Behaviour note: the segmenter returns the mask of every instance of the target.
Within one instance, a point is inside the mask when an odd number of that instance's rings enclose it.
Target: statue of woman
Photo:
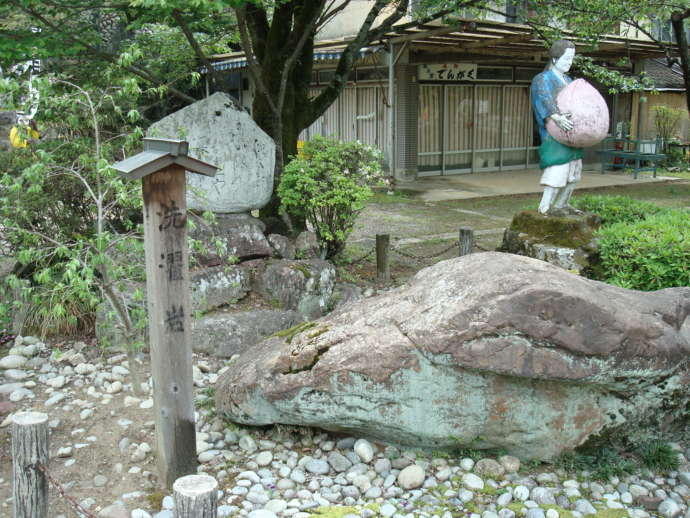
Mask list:
[[[546,122],[550,117],[561,130],[568,131],[573,130],[573,124],[569,118],[569,114],[559,112],[556,101],[557,96],[561,89],[573,81],[566,73],[570,70],[575,53],[575,45],[567,40],[558,40],[551,47],[549,53],[550,58],[545,71],[534,77],[531,86],[532,105],[541,139],[540,153],[540,166],[543,170],[540,183],[545,187],[538,211],[544,215],[557,208],[558,212],[573,213],[581,212],[568,205],[575,185],[581,179],[583,150],[562,144],[549,135],[546,128]]]

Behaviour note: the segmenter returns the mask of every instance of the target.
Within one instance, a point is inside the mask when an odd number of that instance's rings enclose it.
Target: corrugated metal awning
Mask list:
[[[237,57],[234,57],[214,62],[213,66],[216,71],[222,71],[247,68],[247,60],[243,53],[237,53]],[[336,48],[329,48],[315,49],[314,54],[314,63],[326,63],[339,60],[344,50],[344,45]],[[381,51],[384,46],[378,45],[362,48],[359,52],[359,60],[368,58]],[[206,73],[206,67],[200,69],[201,74]]]

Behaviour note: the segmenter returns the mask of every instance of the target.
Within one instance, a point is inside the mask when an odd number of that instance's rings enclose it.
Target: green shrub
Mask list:
[[[371,185],[381,181],[381,160],[379,152],[358,142],[340,142],[335,140],[318,137],[304,144],[303,151],[287,165],[282,175],[278,189],[282,209],[292,215],[303,217],[315,232],[324,256],[330,258],[338,254],[344,249],[346,240],[352,230],[356,217],[372,194]]]
[[[17,261],[12,274],[6,277],[0,285],[0,318],[24,314],[24,332],[60,335],[91,331],[97,306],[106,292],[116,292],[121,279],[143,279],[143,247],[135,232],[136,218],[140,218],[141,206],[140,187],[133,182],[125,182],[109,164],[132,152],[141,135],[139,127],[132,121],[139,120],[135,107],[136,96],[122,85],[103,88],[81,86],[56,77],[46,77],[33,83],[42,94],[37,126],[45,136],[26,148],[0,152],[0,224],[9,255]],[[21,89],[22,81],[3,79],[0,83],[0,92]]]
[[[601,217],[603,226],[611,225],[616,223],[633,222],[643,220],[649,216],[661,212],[663,209],[649,202],[642,201],[624,196],[585,195],[573,198],[573,205],[577,208],[584,211],[595,213]]]
[[[656,439],[642,444],[638,449],[638,453],[644,465],[650,469],[657,471],[667,471],[676,470],[679,466],[679,462],[678,453],[674,451],[668,443],[662,440]]]
[[[688,163],[687,157],[685,151],[682,147],[669,144],[676,144],[681,142],[677,139],[672,139],[668,142],[666,142],[666,146],[663,152],[667,157],[659,164],[665,168],[679,168],[686,167]]]
[[[666,210],[643,220],[635,222],[622,222],[602,227],[598,233],[603,281],[630,289],[649,291],[671,287],[690,286],[690,213],[677,210]]]
[[[664,105],[658,105],[653,107],[654,119],[654,125],[657,133],[663,140],[665,144],[667,142],[672,138],[675,133],[679,123],[686,112],[685,110]]]
[[[565,452],[555,459],[555,466],[568,472],[585,471],[589,471],[592,479],[606,481],[615,476],[620,477],[633,472],[637,467],[635,462],[622,456],[619,451],[611,446],[605,446],[601,446],[582,448],[577,451]]]

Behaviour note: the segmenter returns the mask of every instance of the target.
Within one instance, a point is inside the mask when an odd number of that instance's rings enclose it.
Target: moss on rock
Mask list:
[[[289,344],[295,336],[309,329],[315,328],[317,324],[314,322],[304,322],[290,328],[275,332],[275,333],[270,336],[284,338],[287,344]]]
[[[536,211],[531,211],[523,211],[515,215],[510,226],[511,231],[527,235],[527,239],[557,246],[569,248],[578,248],[589,245],[593,238],[595,232],[600,226],[600,218],[593,214],[589,214],[570,216],[545,216]]]
[[[360,515],[362,509],[369,509],[379,515],[380,504],[369,504],[363,507],[349,506],[324,506],[314,509],[311,514],[311,517],[316,518],[341,518],[348,514]]]

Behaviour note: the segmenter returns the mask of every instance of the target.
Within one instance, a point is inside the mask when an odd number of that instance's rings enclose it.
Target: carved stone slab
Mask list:
[[[146,134],[151,137],[181,139],[189,141],[189,155],[219,167],[217,174],[212,178],[191,175],[187,177],[187,204],[190,209],[202,211],[207,210],[220,213],[242,213],[263,207],[269,200],[272,194],[275,159],[275,145],[272,139],[254,122],[249,114],[237,107],[229,95],[219,92],[184,108],[154,123]]]

